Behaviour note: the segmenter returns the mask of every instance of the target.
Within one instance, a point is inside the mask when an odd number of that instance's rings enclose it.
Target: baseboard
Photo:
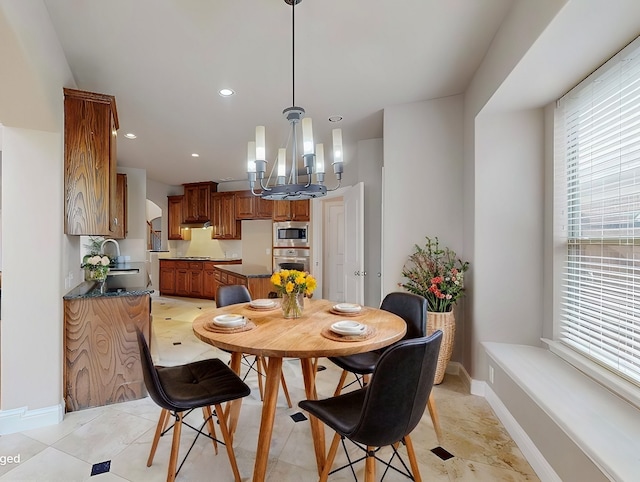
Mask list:
[[[28,407],[0,411],[0,435],[5,435],[60,423],[63,419],[64,413],[64,403],[62,402],[58,405],[28,411]]]
[[[484,396],[498,418],[506,429],[542,482],[563,482],[541,453],[527,434],[486,382],[477,382],[484,385]]]

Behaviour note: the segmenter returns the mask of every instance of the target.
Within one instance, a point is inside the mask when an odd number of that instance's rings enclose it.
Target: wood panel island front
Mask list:
[[[135,328],[139,328],[149,341],[151,332],[151,289],[141,288],[120,288],[112,290],[105,289],[106,283],[86,281],[63,296],[64,314],[64,366],[63,377],[66,412],[73,411],[142,398],[146,395]]]

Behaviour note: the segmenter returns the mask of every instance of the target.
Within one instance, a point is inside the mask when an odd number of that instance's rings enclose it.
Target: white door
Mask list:
[[[344,205],[342,199],[325,203],[325,210],[327,218],[325,223],[326,243],[325,255],[326,255],[324,267],[326,271],[325,279],[328,285],[328,299],[340,302],[345,301],[344,294],[344,258],[345,236]]]
[[[364,241],[363,237],[364,229],[364,184],[360,182],[346,191],[344,195],[345,242],[344,249],[344,279],[345,301],[353,303],[364,304]]]

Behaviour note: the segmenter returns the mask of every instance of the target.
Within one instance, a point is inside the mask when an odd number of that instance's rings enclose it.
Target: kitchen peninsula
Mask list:
[[[63,379],[66,410],[73,411],[146,397],[135,330],[136,325],[149,340],[151,329],[151,290],[144,287],[120,285],[116,288],[110,288],[108,283],[85,281],[72,290],[63,297],[64,311],[64,368]]]
[[[251,295],[252,299],[268,298],[269,294],[273,289],[270,279],[273,271],[261,265],[240,264],[238,265],[216,265],[214,275],[217,285],[245,285],[248,289]]]

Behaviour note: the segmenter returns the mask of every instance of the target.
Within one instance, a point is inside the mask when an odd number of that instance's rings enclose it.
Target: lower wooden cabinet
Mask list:
[[[218,261],[182,261],[176,259],[160,260],[160,267],[159,271],[160,279],[160,295],[168,295],[209,299],[214,299],[218,284],[215,278],[214,271],[214,266],[218,264],[240,264],[242,260]]]
[[[149,341],[151,330],[151,309],[150,296],[146,294],[141,296],[112,296],[64,299],[64,365],[63,380],[66,411],[73,411],[143,398],[147,394],[144,383],[135,327],[139,328]]]

